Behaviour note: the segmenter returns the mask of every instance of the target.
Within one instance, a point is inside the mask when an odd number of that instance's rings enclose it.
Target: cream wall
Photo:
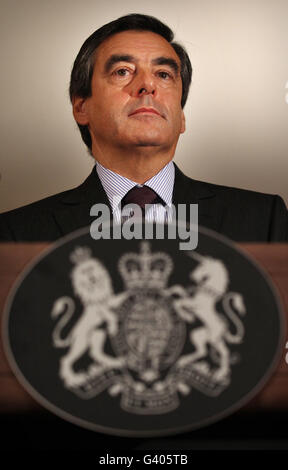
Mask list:
[[[154,15],[172,27],[176,37],[188,50],[194,69],[192,89],[186,106],[187,132],[181,137],[175,160],[184,171],[192,177],[221,184],[280,194],[288,202],[288,96],[288,0],[145,0],[104,1],[96,0],[0,0],[1,98],[1,114],[0,211],[11,209],[79,184],[87,175],[93,162],[87,153],[72,117],[68,94],[69,76],[74,59],[82,43],[92,32],[103,24],[124,14],[136,12]]]

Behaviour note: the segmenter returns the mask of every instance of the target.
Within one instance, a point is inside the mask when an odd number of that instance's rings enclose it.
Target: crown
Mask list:
[[[122,256],[119,261],[118,266],[119,271],[123,278],[128,289],[148,287],[157,289],[165,287],[169,276],[173,268],[173,263],[170,256],[168,254],[161,252],[156,252],[152,253],[150,249],[149,242],[141,242],[139,254],[135,253],[127,253]]]
[[[87,247],[78,247],[80,246],[76,247],[72,254],[70,255],[70,259],[74,264],[78,265],[86,261],[91,258],[91,249]]]

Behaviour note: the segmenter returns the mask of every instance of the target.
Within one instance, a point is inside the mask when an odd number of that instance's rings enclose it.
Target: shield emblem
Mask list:
[[[277,296],[265,273],[227,239],[200,227],[197,251],[179,251],[178,240],[92,240],[88,229],[82,230],[56,243],[29,266],[18,281],[6,304],[4,331],[5,348],[11,366],[20,382],[41,404],[60,416],[81,426],[111,434],[130,436],[151,436],[173,434],[197,428],[219,419],[239,408],[255,395],[269,378],[278,362],[284,343],[283,313]]]

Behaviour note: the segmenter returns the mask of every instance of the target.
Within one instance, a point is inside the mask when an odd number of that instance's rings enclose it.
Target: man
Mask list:
[[[74,117],[79,127],[83,139],[96,161],[95,167],[90,175],[80,186],[29,205],[0,215],[0,236],[2,240],[27,241],[52,241],[77,229],[90,225],[94,219],[89,213],[95,202],[110,205],[115,220],[121,221],[121,206],[128,202],[149,202],[153,205],[146,214],[148,220],[168,220],[170,204],[199,204],[199,224],[207,227],[238,241],[258,241],[264,242],[288,240],[288,216],[284,202],[280,197],[206,183],[187,178],[172,162],[179,137],[185,130],[185,118],[183,110],[187,97],[191,80],[192,70],[188,55],[180,45],[173,42],[173,33],[168,27],[156,19],[145,15],[132,14],[119,18],[96,31],[84,42],[75,61],[71,76],[70,93]]]

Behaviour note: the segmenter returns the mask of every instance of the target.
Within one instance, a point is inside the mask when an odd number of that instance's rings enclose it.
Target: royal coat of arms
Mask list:
[[[89,247],[77,247],[71,255],[72,268],[71,279],[74,293],[82,302],[82,313],[67,333],[67,327],[75,314],[75,300],[69,296],[57,298],[50,313],[57,322],[52,335],[54,347],[66,349],[59,362],[59,376],[65,387],[83,399],[89,399],[107,390],[110,396],[120,399],[121,408],[131,413],[147,415],[166,413],[177,408],[182,395],[188,395],[192,388],[210,397],[216,397],[230,385],[232,368],[242,359],[235,349],[243,340],[245,331],[241,317],[246,313],[243,296],[238,292],[228,292],[229,272],[222,261],[193,251],[187,254],[194,261],[186,285],[171,284],[169,280],[174,268],[172,257],[163,251],[152,252],[148,241],[140,241],[139,252],[125,252],[114,264],[122,278],[124,289],[119,294],[113,291],[113,276],[98,258],[93,257]]]

